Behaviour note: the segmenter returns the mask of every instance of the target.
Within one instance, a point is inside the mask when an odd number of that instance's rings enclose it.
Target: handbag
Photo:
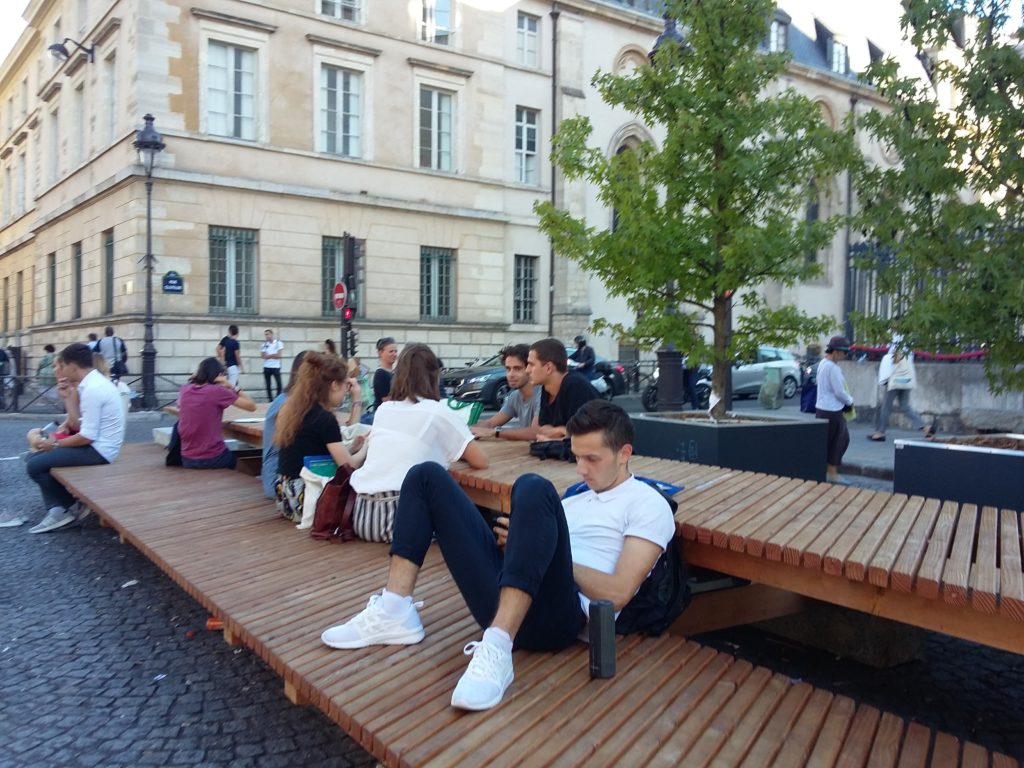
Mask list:
[[[913,389],[916,385],[916,374],[912,358],[909,355],[900,359],[894,366],[886,387],[890,390],[906,390]]]
[[[335,542],[351,541],[355,536],[352,525],[352,516],[356,493],[349,483],[353,469],[348,465],[344,464],[339,466],[333,478],[326,483],[317,501],[310,535],[317,539]]]
[[[575,461],[575,455],[572,453],[570,439],[565,438],[560,440],[534,441],[530,443],[529,451],[530,455],[543,460],[548,459]]]
[[[483,410],[483,401],[471,402],[458,400],[454,398],[448,398],[447,405],[454,413],[464,420],[467,426],[472,426],[476,424]]]
[[[400,495],[398,491],[385,491],[374,493],[356,495],[354,509],[352,515],[352,525],[355,536],[363,541],[390,543],[393,538],[394,520]]]

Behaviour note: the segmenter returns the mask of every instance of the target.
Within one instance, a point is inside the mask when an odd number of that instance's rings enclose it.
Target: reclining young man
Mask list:
[[[366,608],[346,623],[323,631],[322,641],[333,648],[350,649],[382,644],[415,644],[424,638],[424,629],[412,598],[418,574],[432,539],[435,535],[446,563],[475,620],[485,629],[482,639],[465,645],[464,653],[473,657],[451,696],[453,707],[479,711],[498,705],[513,678],[512,648],[558,652],[578,639],[586,623],[590,600],[610,599],[617,615],[638,590],[674,534],[674,518],[668,503],[655,489],[632,477],[628,468],[634,434],[631,420],[619,406],[596,399],[582,406],[566,425],[579,471],[589,490],[561,501],[552,483],[532,473],[521,476],[513,486],[510,515],[491,531],[474,505],[443,468],[433,463],[418,464],[405,476],[396,513],[387,586],[380,595],[372,595]]]

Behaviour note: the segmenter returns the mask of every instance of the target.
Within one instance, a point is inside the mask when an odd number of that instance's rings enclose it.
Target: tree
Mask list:
[[[820,267],[805,257],[830,243],[841,221],[837,216],[809,222],[804,215],[812,183],[841,174],[856,158],[850,130],[831,130],[816,104],[794,91],[777,87],[776,79],[786,68],[788,55],[768,53],[762,48],[774,4],[771,0],[670,0],[665,11],[686,29],[686,45],[659,46],[651,66],[641,66],[625,77],[599,72],[592,81],[605,102],[634,114],[663,139],[610,157],[586,144],[592,129],[587,118],[565,119],[553,141],[554,160],[569,180],[585,179],[596,185],[600,199],[617,213],[617,227],[598,229],[547,203],[537,205],[542,229],[551,237],[556,252],[575,260],[602,280],[610,295],[623,297],[637,318],[631,329],[599,319],[594,324],[645,345],[669,344],[714,364],[712,390],[721,398],[729,368],[737,357],[751,357],[759,344],[790,345],[801,339],[818,338],[836,325],[830,316],[810,317],[791,306],[769,307],[757,289],[770,280],[789,286],[818,274]],[[744,309],[730,329],[733,301]]]
[[[986,371],[993,390],[1024,389],[1024,186],[1024,27],[1010,25],[1010,0],[905,0],[902,23],[905,36],[916,49],[928,77],[914,77],[902,71],[891,57],[876,63],[866,73],[892,105],[891,111],[874,110],[865,115],[861,123],[899,157],[896,168],[866,167],[857,185],[862,204],[861,225],[875,253],[884,255],[884,266],[879,271],[880,290],[892,296],[901,312],[900,330],[915,347],[949,352],[979,345],[987,348]],[[884,340],[884,318],[871,317],[860,320],[865,333]],[[939,92],[952,96],[945,105],[936,98]],[[868,259],[868,266],[877,267],[877,259]]]

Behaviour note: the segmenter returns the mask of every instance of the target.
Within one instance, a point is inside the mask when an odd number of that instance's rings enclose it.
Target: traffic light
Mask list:
[[[346,323],[351,322],[354,317],[355,312],[354,308],[350,306],[346,306],[344,310],[344,319]]]

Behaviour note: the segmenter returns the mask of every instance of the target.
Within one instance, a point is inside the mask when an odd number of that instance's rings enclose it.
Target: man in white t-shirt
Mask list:
[[[627,465],[632,453],[633,425],[621,407],[596,399],[583,405],[566,425],[579,471],[589,490],[561,501],[552,483],[534,474],[522,475],[513,486],[510,517],[501,517],[492,532],[468,497],[441,466],[429,462],[412,467],[404,481],[396,514],[387,588],[370,598],[367,608],[346,623],[326,630],[320,639],[330,647],[348,649],[380,644],[413,644],[421,641],[425,633],[412,597],[417,577],[432,539],[436,537],[450,571],[476,621],[485,629],[482,640],[469,643],[464,651],[473,658],[452,694],[452,706],[477,711],[497,706],[513,678],[512,645],[526,649],[558,651],[574,643],[585,625],[589,603],[595,599],[611,600],[617,613],[633,598],[673,536],[675,525],[671,508],[658,491],[631,476]]]
[[[38,451],[27,462],[27,473],[40,486],[47,513],[41,522],[30,529],[30,533],[43,533],[65,526],[78,519],[82,511],[66,488],[49,474],[52,468],[61,467],[95,465],[111,463],[117,458],[124,439],[125,417],[120,395],[114,384],[92,367],[92,352],[86,344],[77,343],[64,347],[55,360],[55,372],[59,383],[63,380],[77,386],[80,412],[80,427],[78,433],[58,439],[52,436],[41,444]]]
[[[274,397],[281,394],[282,389],[281,368],[281,361],[284,347],[282,342],[275,338],[273,330],[267,328],[264,333],[265,339],[261,346],[260,356],[263,361],[263,371],[268,401],[273,401]],[[271,386],[271,380],[276,381],[276,395],[272,393]]]

